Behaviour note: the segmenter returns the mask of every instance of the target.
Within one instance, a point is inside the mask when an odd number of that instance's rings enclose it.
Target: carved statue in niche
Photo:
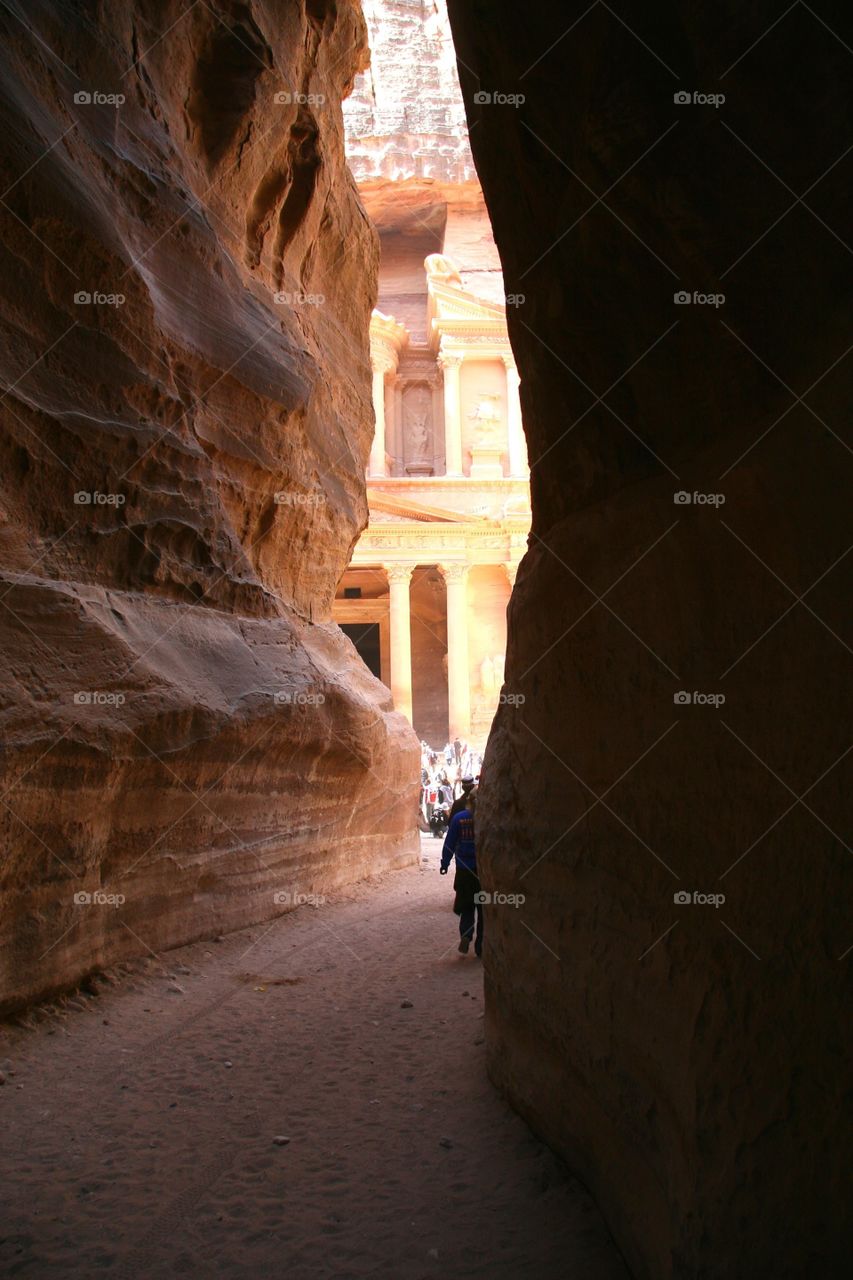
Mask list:
[[[486,655],[480,665],[480,686],[484,695],[493,696],[497,694],[503,686],[505,677],[505,657],[502,653],[492,656]]]
[[[502,415],[501,410],[501,397],[493,393],[484,392],[478,395],[471,410],[468,415],[468,419],[474,423],[477,433],[477,443],[487,447],[493,445],[498,437],[498,429],[501,424]]]
[[[432,429],[432,397],[424,385],[408,387],[404,395],[403,420],[407,456],[412,462],[422,464],[431,461]]]

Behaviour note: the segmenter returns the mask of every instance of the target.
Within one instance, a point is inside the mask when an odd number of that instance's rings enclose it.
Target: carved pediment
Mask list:
[[[485,300],[463,289],[450,287],[432,280],[429,283],[430,307],[430,318],[439,321],[443,319],[466,319],[474,321],[494,320],[505,324],[506,318],[505,307],[501,304]]]
[[[371,525],[379,523],[407,523],[418,522],[422,523],[465,524],[479,523],[488,517],[455,511],[445,508],[427,506],[368,488],[369,521]]]

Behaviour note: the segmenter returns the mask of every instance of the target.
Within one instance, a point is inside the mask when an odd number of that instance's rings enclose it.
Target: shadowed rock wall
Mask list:
[[[478,814],[487,887],[526,896],[523,907],[492,906],[487,923],[487,1019],[491,1074],[519,1108],[588,1181],[637,1277],[838,1277],[845,1273],[843,989],[849,970],[849,723],[849,601],[850,191],[849,12],[839,4],[810,9],[689,3],[681,6],[532,6],[521,19],[509,0],[449,0],[473,145],[510,293],[527,297],[509,316],[533,469],[534,534],[511,601],[507,693],[489,744]]]
[[[373,428],[367,334],[376,285],[377,244],[345,166],[340,102],[367,58],[363,18],[353,0],[179,3],[12,3],[0,12],[2,36],[2,396],[0,400],[0,644],[3,650],[0,962],[0,1010],[37,998],[104,963],[275,916],[295,899],[415,858],[417,742],[329,616],[335,586],[367,515],[363,476]]]

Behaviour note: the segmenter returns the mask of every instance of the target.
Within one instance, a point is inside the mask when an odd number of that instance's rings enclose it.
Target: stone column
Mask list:
[[[520,377],[512,355],[503,355],[502,359],[506,372],[508,443],[509,473],[511,477],[525,478],[529,477],[529,470],[526,440],[523,429],[519,391]]]
[[[368,477],[383,477],[387,474],[386,455],[386,422],[385,399],[385,376],[394,370],[393,362],[382,352],[378,350],[371,343],[371,361],[373,372],[373,403],[375,418],[375,429],[368,467]]]
[[[410,602],[410,583],[413,566],[402,564],[390,564],[385,566],[389,584],[390,602],[390,678],[393,703],[396,710],[404,714],[411,723],[413,719]]]
[[[462,439],[461,416],[460,375],[462,360],[460,356],[441,354],[439,358],[444,374],[445,457],[445,472],[447,476],[462,477]]]
[[[468,739],[471,727],[470,712],[467,589],[468,565],[454,563],[438,566],[446,582],[447,614],[449,730],[451,742],[456,737]]]
[[[511,591],[514,589],[519,563],[518,561],[510,561],[508,562],[504,562],[503,566],[506,572],[508,578]]]

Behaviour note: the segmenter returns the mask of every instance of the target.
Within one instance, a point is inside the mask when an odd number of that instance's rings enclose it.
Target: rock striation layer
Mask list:
[[[367,334],[376,285],[377,244],[345,164],[341,102],[367,59],[364,22],[355,0],[216,0],[204,5],[107,0],[96,7],[11,2],[0,14],[2,34],[2,396],[0,400],[0,644],[3,652],[0,925],[0,1010],[7,1011],[77,980],[99,965],[273,917],[308,895],[416,857],[416,740],[329,616],[335,587],[367,515],[363,473],[373,431]]]
[[[444,0],[362,0],[371,51],[370,65],[356,77],[352,93],[344,107],[349,161],[355,179],[360,185],[378,177],[397,183],[411,178],[451,184],[478,183],[469,144],[465,110],[460,90],[453,41]]]
[[[849,156],[846,145],[849,15],[840,7],[736,10],[697,0],[672,10],[534,6],[521,19],[509,0],[449,0],[474,151],[510,292],[527,298],[509,317],[532,463],[533,534],[511,603],[506,694],[487,752],[478,818],[486,888],[525,895],[524,906],[492,906],[487,921],[487,1023],[491,1074],[531,1123],[561,1151],[592,1188],[635,1274],[642,1279],[843,1276],[849,1264],[845,1204],[844,983],[851,941],[842,906],[849,887],[850,726],[838,699],[849,672],[849,437]],[[474,103],[476,90],[524,98],[523,104]]]

